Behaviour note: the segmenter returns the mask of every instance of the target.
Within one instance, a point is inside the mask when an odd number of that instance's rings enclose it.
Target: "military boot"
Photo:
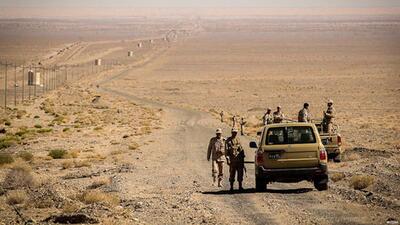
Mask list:
[[[244,191],[242,184],[242,182],[239,182],[239,191],[242,192]]]
[[[222,178],[219,178],[218,181],[218,187],[222,187]]]
[[[230,192],[233,193],[234,189],[233,188],[234,182],[230,182]]]
[[[216,182],[216,177],[213,176],[213,182],[212,186],[215,186]]]

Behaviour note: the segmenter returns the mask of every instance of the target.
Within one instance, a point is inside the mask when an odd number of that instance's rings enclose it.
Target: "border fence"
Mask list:
[[[23,103],[66,84],[77,81],[89,75],[98,73],[113,69],[119,63],[115,62],[103,62],[99,63],[94,62],[72,65],[53,65],[49,66],[39,65],[19,65],[2,61],[0,61],[0,107],[5,110],[21,103]]]
[[[31,64],[22,64],[10,63],[0,59],[0,106],[5,112],[9,108],[33,99],[43,94],[69,83],[72,83],[90,75],[110,70],[117,66],[122,65],[120,60],[123,60],[110,59],[104,58],[106,59],[97,59],[86,63],[76,64],[61,64],[51,65]],[[141,49],[147,46],[153,46],[155,42],[175,42],[177,39],[179,31],[187,34],[187,30],[169,30],[165,35],[151,39],[137,40],[137,48]],[[128,57],[124,54],[120,54],[119,56],[124,58],[128,58],[135,55],[133,51],[129,49],[128,53]]]

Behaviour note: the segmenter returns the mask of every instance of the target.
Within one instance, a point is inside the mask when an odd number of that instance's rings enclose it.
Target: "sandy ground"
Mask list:
[[[356,19],[350,20],[254,20],[204,20],[191,36],[180,39],[167,47],[156,46],[148,51],[146,57],[124,62],[112,70],[61,88],[19,108],[3,118],[7,134],[17,135],[17,131],[24,131],[22,139],[0,151],[11,153],[18,162],[1,168],[0,212],[7,216],[1,218],[5,224],[18,223],[31,219],[38,223],[55,222],[63,215],[71,219],[73,215],[86,216],[79,221],[87,223],[91,221],[109,224],[384,224],[389,220],[399,220],[400,194],[398,189],[400,177],[398,98],[400,46],[397,40],[400,35],[398,19]],[[241,138],[244,146],[254,138],[254,132],[266,107],[282,106],[286,115],[292,119],[305,101],[310,102],[313,118],[319,118],[328,98],[334,99],[338,115],[338,123],[345,141],[346,152],[342,163],[330,163],[330,190],[323,192],[316,191],[310,183],[285,184],[277,183],[269,185],[267,193],[256,193],[254,189],[254,167],[248,166],[244,193],[228,194],[225,187],[221,189],[211,186],[211,166],[206,160],[206,146],[216,127],[222,127],[227,136],[230,126],[219,122],[217,112],[224,110],[228,115],[237,114],[248,120],[247,135]],[[111,59],[119,57],[129,44],[111,41],[106,43],[96,42],[73,47],[62,60],[82,62],[94,55],[100,54]],[[360,191],[350,187],[354,175],[373,176],[373,183]],[[12,171],[22,171],[25,177],[34,177],[34,182],[27,179],[17,182],[9,178]],[[47,155],[53,149],[64,149],[69,153],[61,159],[53,159]],[[15,204],[10,200],[17,191],[25,193],[24,201]],[[19,154],[24,151],[32,153],[34,158],[22,164]],[[253,160],[253,152],[246,147],[247,160]]]

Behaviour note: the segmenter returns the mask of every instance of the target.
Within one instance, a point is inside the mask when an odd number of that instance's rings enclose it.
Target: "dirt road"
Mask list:
[[[316,191],[310,183],[304,182],[296,184],[269,184],[267,193],[255,193],[254,186],[254,169],[251,164],[247,164],[247,176],[245,180],[245,193],[230,194],[226,191],[228,185],[227,178],[227,168],[225,168],[225,187],[221,189],[211,186],[211,165],[206,159],[206,149],[209,138],[213,135],[215,128],[222,126],[226,136],[229,132],[229,128],[223,125],[209,114],[188,109],[179,108],[145,99],[136,98],[135,94],[123,90],[127,87],[104,85],[101,90],[124,97],[136,103],[164,110],[164,128],[147,137],[144,141],[149,144],[143,147],[135,160],[137,166],[134,173],[125,175],[119,184],[124,196],[124,206],[133,208],[135,216],[138,220],[147,224],[199,224],[203,223],[216,224],[381,224],[385,223],[385,218],[379,209],[369,206],[357,204],[342,200],[331,191],[321,192]],[[112,81],[116,79],[136,79],[141,68],[133,68],[115,76],[107,81]],[[248,137],[242,137],[242,143],[246,150],[247,160],[253,160],[254,152],[248,148]],[[153,62],[165,60],[162,55]],[[151,63],[144,66],[151,68]]]

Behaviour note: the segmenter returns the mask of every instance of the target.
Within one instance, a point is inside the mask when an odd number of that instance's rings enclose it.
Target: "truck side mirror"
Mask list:
[[[258,148],[257,143],[255,141],[252,141],[249,143],[249,147],[252,148]]]

